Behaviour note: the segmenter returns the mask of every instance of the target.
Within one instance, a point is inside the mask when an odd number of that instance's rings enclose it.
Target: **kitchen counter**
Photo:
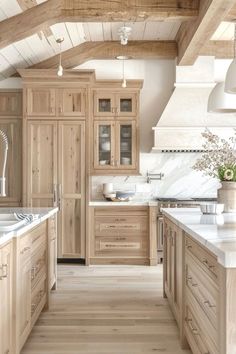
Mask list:
[[[89,206],[94,206],[92,207],[101,206],[157,206],[158,204],[159,203],[155,200],[136,200],[115,202],[103,200],[95,200],[89,202]]]
[[[0,246],[11,239],[15,237],[18,237],[41,223],[56,213],[57,213],[58,209],[57,207],[55,208],[34,208],[11,207],[7,208],[0,208],[0,214],[10,214],[14,213],[29,214],[38,215],[37,219],[32,220],[32,221],[25,222],[25,224],[16,229],[12,231],[0,232]]]
[[[167,208],[162,210],[164,215],[165,215],[174,223],[217,256],[219,263],[226,268],[236,268],[236,213],[225,213],[218,215],[203,215],[198,208],[191,209],[183,208],[176,209],[172,208]]]

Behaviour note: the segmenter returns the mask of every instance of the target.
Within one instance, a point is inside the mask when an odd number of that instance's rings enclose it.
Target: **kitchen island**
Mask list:
[[[170,306],[178,324],[179,328],[182,347],[190,346],[193,353],[226,354],[236,354],[236,304],[235,300],[236,284],[236,214],[206,215],[201,214],[199,207],[193,209],[163,209],[164,221],[164,294],[168,299]]]
[[[47,308],[49,303],[49,296],[50,290],[56,286],[56,264],[57,250],[56,218],[57,208],[0,208],[0,296],[1,302],[0,306],[1,310],[0,323],[0,353],[6,353],[19,354],[31,330],[43,308]]]

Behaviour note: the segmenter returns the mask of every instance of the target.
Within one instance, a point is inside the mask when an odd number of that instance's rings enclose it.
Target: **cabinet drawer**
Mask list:
[[[46,302],[46,294],[47,290],[46,281],[46,277],[44,277],[39,283],[35,289],[32,294],[31,301],[31,316],[32,326],[33,324],[42,310],[42,309]]]
[[[116,217],[106,216],[108,217],[96,217],[95,220],[95,235],[98,236],[111,234],[109,235],[120,234],[131,235],[136,234],[143,235],[147,234],[148,230],[148,221],[147,217],[143,216],[139,217],[139,218],[130,216]]]
[[[147,242],[140,237],[135,237],[115,236],[113,237],[95,237],[95,256],[110,256],[108,257],[117,256],[123,257],[128,256],[147,257],[148,250],[148,246]]]
[[[46,242],[47,231],[46,228],[46,222],[42,223],[44,224],[38,226],[30,232],[30,234],[32,245],[32,252],[35,252],[40,246]]]
[[[46,243],[44,243],[32,257],[31,260],[31,287],[34,288],[34,287],[38,282],[43,275],[46,274]]]
[[[129,207],[124,206],[118,207],[119,206],[114,207],[110,206],[111,207],[96,207],[94,211],[95,217],[100,216],[109,217],[107,216],[112,216],[117,219],[129,217],[136,217],[136,221],[140,216],[148,216],[148,207],[141,207],[143,206],[137,207],[133,207],[135,206]]]
[[[214,282],[198,265],[191,256],[187,254],[186,257],[186,286],[190,291],[195,299],[201,307],[215,329],[217,330],[217,310],[218,296],[219,296],[217,287]]]
[[[48,221],[48,236],[49,240],[53,240],[56,239],[56,217],[55,215],[51,217],[50,217]]]
[[[216,348],[212,349],[208,342],[209,338],[208,340],[206,333],[204,333],[201,327],[193,313],[195,314],[195,313],[189,304],[186,307],[185,320],[184,325],[186,336],[187,338],[193,353],[196,354],[216,354],[219,352],[215,349]]]
[[[205,272],[217,283],[218,283],[219,279],[219,269],[217,261],[217,258],[213,255],[211,254],[201,246],[186,235],[185,243],[186,251],[190,253]]]

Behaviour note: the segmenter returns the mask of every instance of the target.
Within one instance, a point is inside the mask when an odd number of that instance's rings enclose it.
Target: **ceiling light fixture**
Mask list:
[[[63,74],[62,59],[62,54],[61,47],[62,43],[64,40],[64,38],[62,37],[60,38],[59,38],[55,41],[59,44],[60,48],[59,59],[59,64],[58,68],[57,75],[61,77]]]
[[[127,82],[125,78],[125,60],[127,60],[131,58],[131,57],[123,55],[116,56],[116,59],[121,60],[122,60],[122,86],[121,84],[122,88],[126,88],[127,86]]]
[[[118,34],[120,38],[121,45],[127,45],[128,43],[129,36],[131,33],[132,29],[131,27],[123,26],[119,28],[118,33]]]
[[[215,86],[211,92],[209,97],[208,100],[208,104],[207,111],[210,113],[235,113],[236,111],[236,100],[234,95],[224,92],[224,82],[220,82],[215,85]]]
[[[233,94],[236,94],[236,21],[235,19],[234,36],[234,56],[233,60],[230,65],[228,69],[226,74],[225,85],[225,92]]]

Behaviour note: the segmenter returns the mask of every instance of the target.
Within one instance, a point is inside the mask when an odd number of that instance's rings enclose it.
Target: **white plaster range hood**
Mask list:
[[[236,128],[236,113],[229,114],[207,113],[207,107],[208,97],[215,84],[214,79],[214,61],[213,57],[199,57],[194,66],[190,67],[177,67],[176,72],[176,79],[175,88],[171,97],[164,110],[156,127],[153,128],[154,132],[154,143],[153,152],[193,152],[202,151],[202,144],[204,140],[201,134],[206,128],[216,134],[226,138],[234,134],[233,128]]]

